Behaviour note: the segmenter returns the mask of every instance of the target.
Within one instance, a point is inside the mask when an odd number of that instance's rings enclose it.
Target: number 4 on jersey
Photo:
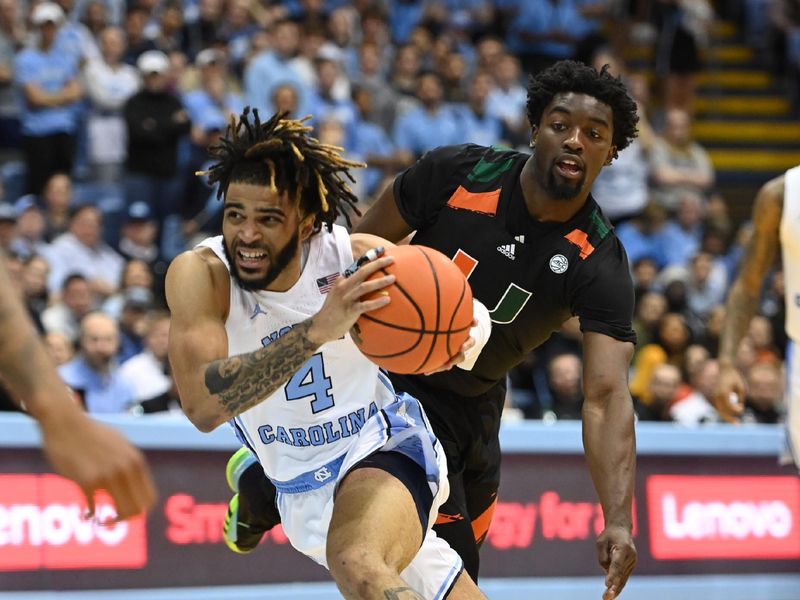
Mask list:
[[[332,385],[330,377],[326,376],[323,361],[322,353],[317,353],[307,360],[285,385],[285,393],[287,401],[298,400],[313,397],[311,404],[312,412],[315,414],[334,406],[334,399],[330,392]]]
[[[507,324],[513,322],[533,294],[511,282],[494,308],[489,310],[490,315],[492,322],[500,324]],[[472,257],[459,248],[452,261],[457,265],[468,280],[479,261]]]

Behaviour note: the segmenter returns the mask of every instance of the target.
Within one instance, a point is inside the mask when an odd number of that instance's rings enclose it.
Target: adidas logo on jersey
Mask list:
[[[513,260],[515,259],[515,244],[505,244],[498,247],[496,249],[510,259]]]
[[[522,235],[515,236],[515,240],[521,243],[525,243],[525,236],[523,235]]]

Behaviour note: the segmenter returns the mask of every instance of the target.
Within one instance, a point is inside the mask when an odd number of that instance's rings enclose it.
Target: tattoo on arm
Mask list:
[[[259,403],[285,383],[313,354],[317,349],[317,345],[308,340],[307,333],[312,321],[308,320],[297,325],[288,333],[267,346],[250,353],[212,362],[205,370],[205,384],[209,394],[217,397],[220,405],[229,416],[235,416]]]
[[[419,595],[416,591],[408,587],[402,587],[398,588],[392,588],[384,590],[384,596],[385,600],[424,600],[423,596]]]

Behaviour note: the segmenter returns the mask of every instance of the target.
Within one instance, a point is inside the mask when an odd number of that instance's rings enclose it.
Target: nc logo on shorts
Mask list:
[[[314,473],[314,478],[319,482],[323,482],[332,477],[333,473],[325,466],[323,466]]]
[[[552,272],[559,274],[563,273],[567,270],[568,266],[568,260],[563,254],[557,254],[552,256],[549,262],[549,266]]]

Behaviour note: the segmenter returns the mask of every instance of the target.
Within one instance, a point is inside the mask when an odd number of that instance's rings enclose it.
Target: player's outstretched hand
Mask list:
[[[713,396],[714,406],[722,418],[729,423],[738,423],[744,409],[745,385],[741,375],[736,367],[730,366],[725,366],[720,368],[720,373],[716,387]]]
[[[613,600],[618,598],[636,564],[637,554],[630,530],[620,526],[609,526],[604,529],[597,540],[597,547],[599,563],[606,573],[605,582],[605,590],[601,600]]]
[[[393,284],[396,279],[394,275],[386,275],[367,281],[370,276],[393,263],[395,258],[382,256],[384,249],[379,248],[370,251],[347,270],[344,276],[338,278],[328,293],[322,308],[312,319],[312,326],[307,334],[314,342],[323,343],[340,338],[346,334],[362,314],[387,305],[391,300],[388,293],[364,300],[363,297]]]
[[[99,490],[106,490],[113,500],[117,515],[111,522],[120,521],[147,511],[152,507],[156,499],[156,489],[143,455],[118,432],[93,420],[78,407],[71,407],[58,411],[54,411],[45,418],[39,420],[43,438],[44,454],[57,473],[74,481],[82,490],[86,497],[90,516],[94,515],[95,508],[94,493]]]

